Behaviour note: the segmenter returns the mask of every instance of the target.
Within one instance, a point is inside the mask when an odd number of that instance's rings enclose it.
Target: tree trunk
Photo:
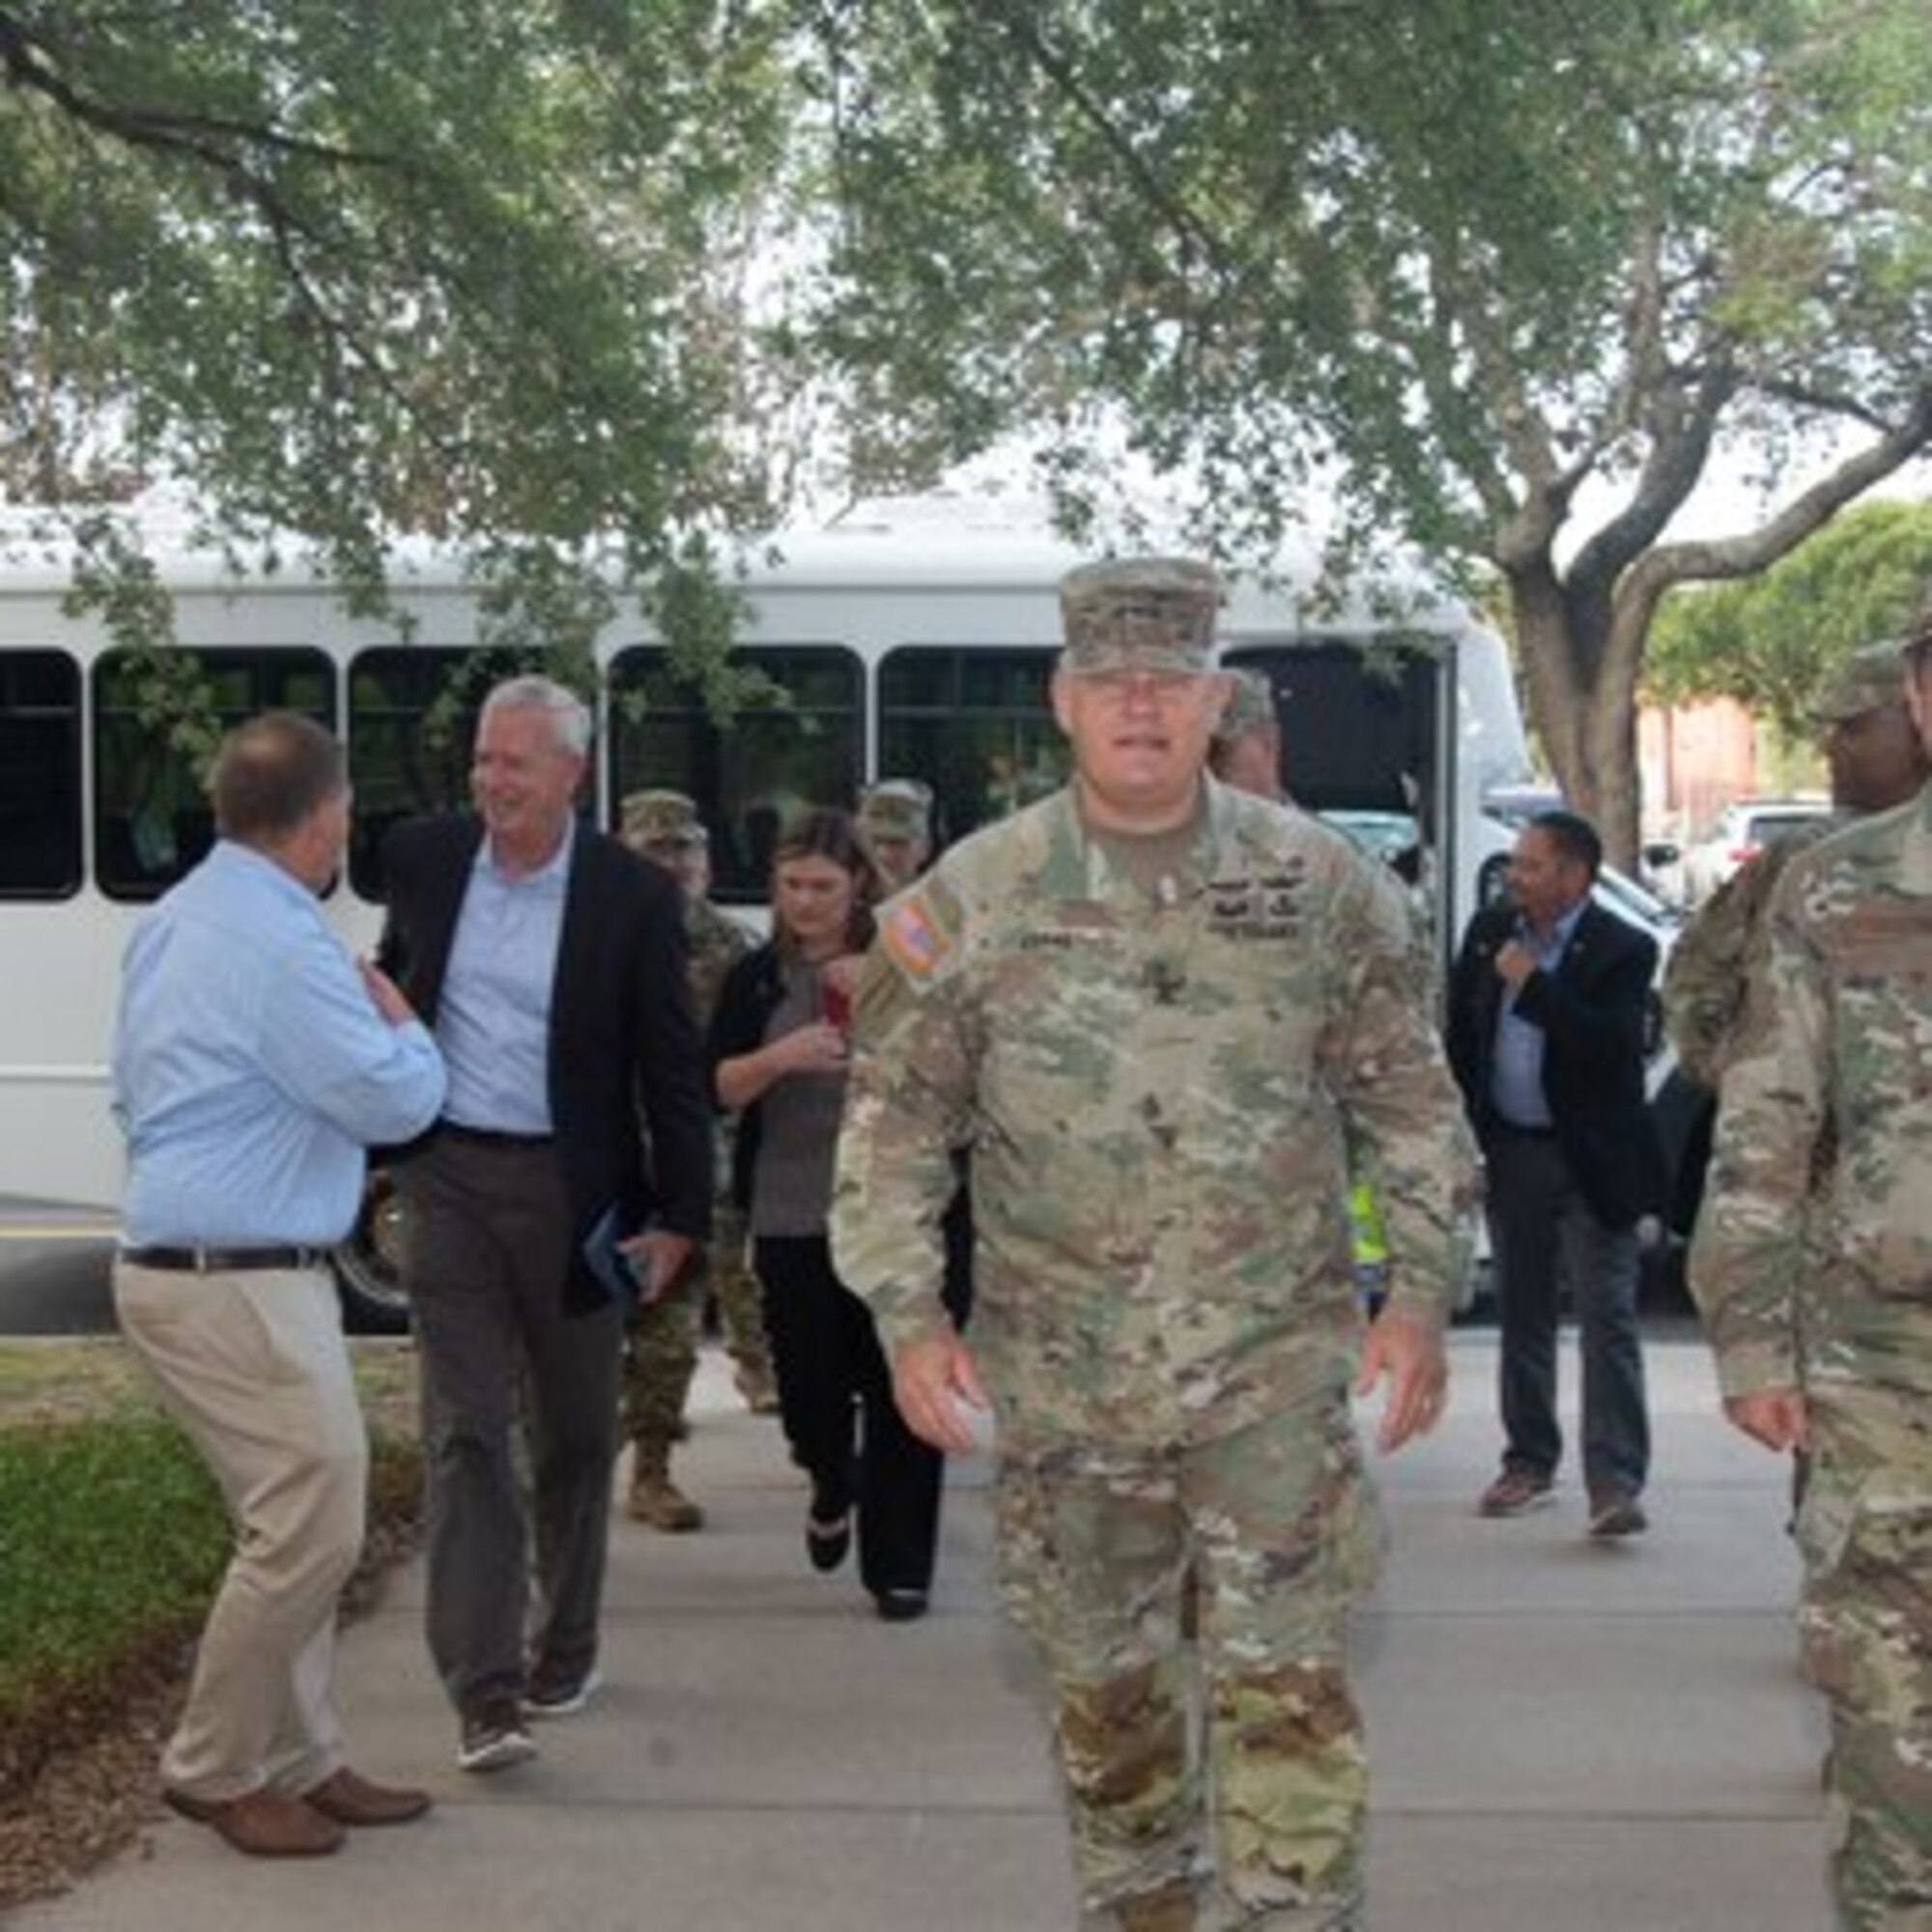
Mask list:
[[[1634,872],[1639,845],[1640,796],[1636,757],[1635,693],[1643,622],[1648,613],[1619,608],[1594,588],[1563,585],[1546,560],[1507,572],[1530,721],[1567,803],[1596,825],[1609,862]],[[1631,624],[1635,624],[1636,650],[1633,653]]]

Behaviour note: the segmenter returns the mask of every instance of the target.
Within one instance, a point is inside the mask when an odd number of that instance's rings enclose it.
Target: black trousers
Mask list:
[[[753,1242],[754,1268],[760,1282],[783,1426],[793,1456],[813,1482],[813,1515],[826,1520],[856,1507],[860,1579],[875,1595],[887,1590],[928,1590],[933,1572],[944,1457],[906,1429],[893,1398],[890,1372],[868,1309],[838,1280],[826,1237],[762,1237]]]

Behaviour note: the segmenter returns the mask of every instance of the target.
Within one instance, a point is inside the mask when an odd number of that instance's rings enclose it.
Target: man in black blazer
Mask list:
[[[1520,831],[1509,867],[1510,899],[1473,918],[1451,975],[1448,1053],[1484,1151],[1500,1318],[1500,1406],[1506,1439],[1501,1472],[1480,1499],[1483,1515],[1514,1517],[1549,1499],[1563,1444],[1555,1407],[1559,1295],[1567,1286],[1580,1329],[1584,1472],[1593,1536],[1630,1536],[1647,1527],[1640,1498],[1648,1472],[1649,1432],[1636,1300],[1639,1217],[1650,1205],[1656,1163],[1643,1088],[1643,1022],[1658,950],[1651,937],[1594,903],[1590,894],[1603,854],[1595,828],[1575,812],[1543,812]]]
[[[648,1293],[668,1284],[709,1226],[712,1125],[687,980],[682,905],[675,882],[574,814],[589,756],[591,718],[573,694],[545,678],[517,678],[493,690],[483,705],[470,776],[475,811],[400,825],[385,843],[388,917],[379,955],[435,1034],[451,1076],[442,1121],[400,1161],[404,1268],[419,1342],[429,1464],[427,1639],[460,1720],[459,1766],[486,1772],[534,1754],[526,1719],[573,1715],[595,1689],[597,1627],[615,1454],[626,1268]],[[528,1520],[512,1439],[521,1409],[531,1434]],[[526,1618],[527,1549],[534,1545],[535,1621]]]

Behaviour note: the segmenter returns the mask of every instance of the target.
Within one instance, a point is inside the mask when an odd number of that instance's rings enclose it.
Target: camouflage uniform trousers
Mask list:
[[[720,1199],[714,1210],[714,1231],[707,1256],[709,1289],[718,1308],[725,1347],[735,1365],[739,1390],[750,1402],[755,1389],[776,1405],[776,1385],[764,1315],[762,1289],[750,1260],[749,1219],[744,1210],[726,1199]]]
[[[1807,1574],[1801,1622],[1806,1673],[1830,1702],[1831,1733],[1828,1783],[1832,1820],[1832,1880],[1840,1924],[1849,1932],[1932,1932],[1932,1415],[1927,1399],[1813,1388],[1814,1455],[1797,1527]]]
[[[717,1294],[728,1349],[738,1368],[741,1391],[773,1386],[758,1284],[749,1264],[745,1217],[735,1207],[720,1203],[715,1213],[713,1238],[693,1259],[669,1293],[635,1311],[628,1330],[623,1381],[624,1433],[645,1458],[664,1459],[680,1433],[698,1356],[706,1295]]]
[[[1002,1595],[1009,1614],[1035,1641],[1053,1686],[1056,1738],[1069,1811],[1085,1924],[1139,1932],[1196,1932],[1196,1928],[1316,1928],[1350,1932],[1359,1925],[1368,1776],[1364,1741],[1345,1668],[1349,1608],[1374,1582],[1382,1550],[1381,1520],[1340,1393],[1205,1444],[1169,1450],[1097,1449],[1090,1443],[1003,1445],[995,1492]],[[1179,1628],[1182,1577],[1191,1567],[1200,1578],[1199,1650],[1189,1654]]]

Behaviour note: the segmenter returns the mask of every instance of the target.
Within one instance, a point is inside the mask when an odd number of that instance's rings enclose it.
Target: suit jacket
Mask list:
[[[573,845],[551,1004],[548,1062],[549,1102],[575,1226],[565,1305],[587,1311],[609,1298],[582,1260],[582,1239],[613,1206],[627,1232],[651,1215],[668,1230],[701,1241],[709,1230],[712,1185],[712,1111],[707,1100],[702,1045],[689,995],[683,901],[677,883],[610,837],[580,825]],[[419,1015],[433,1028],[456,927],[484,828],[475,814],[463,813],[398,824],[384,843],[388,905],[378,960],[398,981]]]
[[[1585,905],[1555,971],[1533,971],[1517,995],[1516,1012],[1544,1031],[1543,1088],[1556,1136],[1577,1183],[1595,1213],[1609,1227],[1626,1228],[1658,1203],[1661,1164],[1644,1092],[1643,1038],[1646,1001],[1657,959],[1657,946],[1649,936],[1593,902]],[[1448,1015],[1448,1055],[1479,1138],[1496,1125],[1489,1089],[1505,984],[1494,969],[1495,954],[1515,932],[1516,909],[1504,903],[1479,911],[1471,921],[1451,975]]]

